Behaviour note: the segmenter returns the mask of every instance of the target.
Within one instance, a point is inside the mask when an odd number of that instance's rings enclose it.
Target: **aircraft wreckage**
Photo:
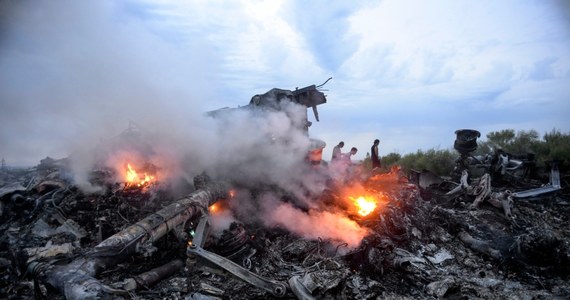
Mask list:
[[[568,280],[570,260],[569,194],[562,175],[553,162],[547,177],[530,178],[527,171],[528,161],[500,151],[484,156],[473,156],[479,134],[476,130],[457,130],[454,147],[460,154],[451,178],[443,179],[426,170],[404,174],[397,166],[386,172],[348,172],[341,179],[330,174],[332,167],[318,163],[324,142],[314,142],[308,154],[306,174],[320,177],[326,186],[320,193],[309,195],[319,206],[302,207],[291,193],[272,190],[285,205],[277,208],[275,214],[285,207],[295,207],[305,215],[319,216],[319,228],[305,228],[311,225],[298,221],[298,230],[312,229],[316,234],[309,236],[277,226],[265,226],[262,220],[237,219],[218,232],[212,224],[218,217],[231,210],[246,196],[260,204],[266,191],[280,188],[258,185],[245,193],[242,185],[204,174],[196,176],[185,197],[171,194],[157,167],[146,164],[124,163],[120,173],[106,169],[93,169],[90,181],[105,186],[104,193],[84,193],[69,180],[68,160],[44,159],[38,166],[28,169],[2,169],[0,175],[0,267],[0,297],[7,299],[37,298],[68,299],[130,298],[137,299],[266,299],[270,298],[307,299],[428,299],[443,298],[494,299],[567,299],[570,295]],[[253,98],[249,109],[279,109],[278,101],[290,101],[314,109],[327,101],[316,85],[294,91],[276,89]],[[351,233],[324,239],[318,231],[329,226],[348,226],[354,229]],[[484,176],[473,176],[472,168],[485,169]],[[226,109],[211,114],[228,113]]]

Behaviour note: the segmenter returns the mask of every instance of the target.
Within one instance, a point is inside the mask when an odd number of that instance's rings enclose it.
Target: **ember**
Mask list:
[[[370,217],[374,211],[378,211],[387,204],[392,201],[389,191],[390,189],[384,185],[374,182],[365,186],[361,184],[354,184],[350,186],[343,187],[341,191],[343,201],[342,206],[351,215],[355,217]]]
[[[219,203],[215,203],[211,205],[210,205],[208,209],[211,214],[216,214],[214,213],[219,212],[220,208],[218,204]]]

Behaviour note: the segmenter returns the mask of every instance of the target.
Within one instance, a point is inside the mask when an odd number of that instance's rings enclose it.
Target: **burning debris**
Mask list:
[[[325,142],[308,142],[306,109],[311,107],[317,117],[316,106],[327,101],[315,85],[293,91],[273,89],[266,94],[254,96],[247,110],[253,110],[263,118],[270,111],[281,117],[302,108],[305,114],[287,116],[307,140],[296,154],[304,154],[290,167],[275,170],[292,172],[289,177],[278,177],[271,173],[261,173],[262,181],[238,168],[232,173],[209,168],[184,186],[182,195],[173,189],[174,177],[171,170],[153,160],[156,154],[133,127],[104,147],[87,177],[89,185],[98,187],[95,192],[87,191],[68,175],[74,171],[67,160],[44,159],[36,168],[21,170],[2,170],[0,174],[1,223],[0,258],[3,298],[93,299],[97,298],[194,299],[340,298],[346,299],[407,298],[567,298],[570,294],[567,282],[570,253],[568,219],[568,193],[562,186],[561,173],[553,166],[549,183],[541,187],[541,180],[525,177],[530,173],[522,170],[529,164],[503,153],[479,157],[471,155],[477,145],[478,132],[471,130],[458,131],[455,147],[461,155],[451,179],[441,178],[427,171],[405,174],[396,166],[386,173],[366,172],[356,166],[349,172],[337,172],[336,167],[322,164],[320,154]],[[263,142],[278,148],[292,143],[291,137],[267,130]],[[488,169],[485,175],[478,177],[471,171],[474,164]],[[216,119],[230,112],[226,109],[212,113]],[[234,167],[245,162],[222,161]]]

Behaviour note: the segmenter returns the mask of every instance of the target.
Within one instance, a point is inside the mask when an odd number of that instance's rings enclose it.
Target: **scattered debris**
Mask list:
[[[562,185],[558,170],[553,167],[548,187],[538,190],[528,185],[494,186],[492,172],[477,178],[470,176],[468,163],[478,132],[471,130],[458,131],[456,147],[463,154],[457,164],[461,169],[459,182],[443,179],[429,172],[414,172],[407,177],[396,167],[386,174],[355,172],[349,180],[340,181],[330,178],[323,193],[315,196],[321,204],[320,212],[342,211],[349,217],[340,221],[361,226],[366,235],[355,245],[332,239],[302,237],[278,227],[268,227],[246,220],[236,220],[219,233],[211,227],[211,218],[228,207],[236,192],[228,183],[212,181],[207,175],[197,176],[186,197],[174,197],[157,176],[151,184],[146,183],[146,171],[139,171],[134,184],[118,181],[114,172],[94,172],[93,180],[107,185],[102,193],[84,193],[65,178],[65,164],[42,160],[41,167],[24,170],[1,170],[0,202],[2,211],[0,225],[0,297],[7,299],[26,298],[91,299],[104,297],[158,299],[254,299],[280,298],[319,299],[484,298],[563,299],[569,297],[570,237],[568,191]],[[295,97],[316,91],[315,86],[292,92]],[[262,198],[263,193],[256,191],[249,196]],[[289,203],[294,196],[285,195],[282,200]],[[307,102],[307,107],[316,107],[320,102]],[[526,196],[533,197],[537,201],[525,201]],[[128,164],[128,170],[139,170]]]

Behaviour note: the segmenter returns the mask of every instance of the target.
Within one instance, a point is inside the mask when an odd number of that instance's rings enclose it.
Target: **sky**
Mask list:
[[[489,132],[505,129],[536,130],[542,134],[554,129],[570,132],[570,1],[463,1],[445,0],[423,1],[396,0],[372,1],[194,1],[157,0],[99,1],[30,1],[0,0],[0,156],[11,166],[35,166],[44,157],[62,158],[97,141],[115,136],[134,122],[147,129],[189,140],[175,146],[203,152],[235,141],[229,137],[215,145],[200,143],[210,138],[207,131],[197,129],[212,125],[200,122],[205,112],[224,107],[236,107],[248,104],[253,95],[264,93],[272,88],[293,89],[324,82],[329,77],[334,78],[324,86],[328,103],[318,106],[320,122],[316,122],[309,110],[310,136],[325,141],[324,159],[330,159],[333,147],[341,140],[349,147],[360,148],[355,159],[363,159],[376,138],[381,140],[379,153],[383,155],[393,152],[404,154],[423,150],[452,148],[455,130],[465,128],[480,130],[483,137]]]

